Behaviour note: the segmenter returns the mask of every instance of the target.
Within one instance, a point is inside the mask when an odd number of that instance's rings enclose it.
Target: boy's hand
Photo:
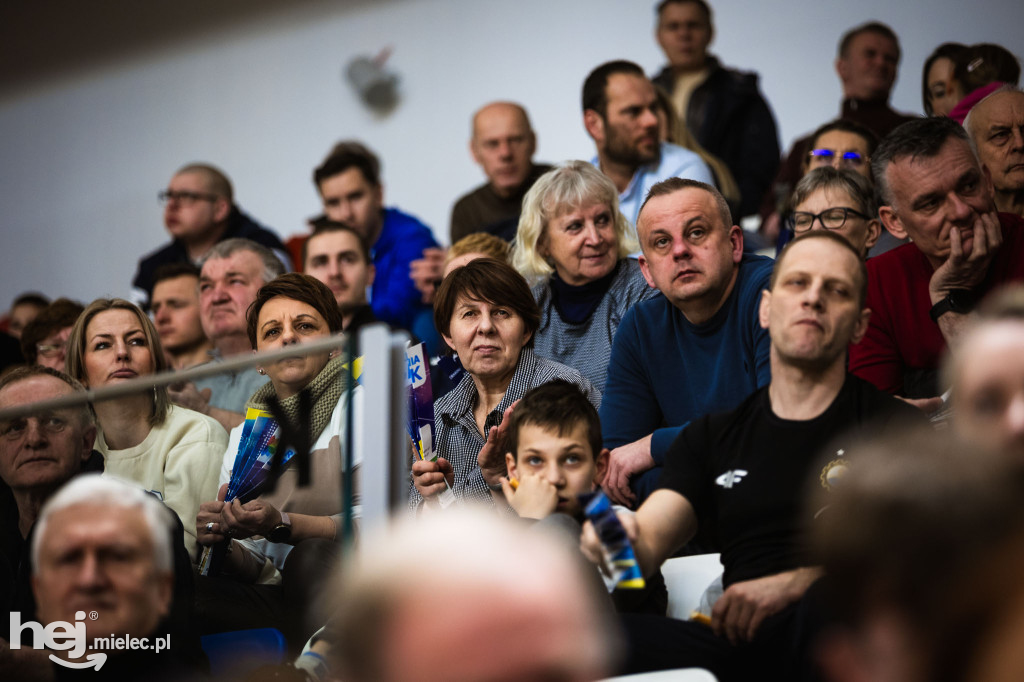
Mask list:
[[[603,546],[591,521],[587,520],[583,525],[580,540],[580,546],[582,553],[606,575],[611,576],[611,569],[604,555]],[[636,520],[636,514],[628,510],[615,510],[629,540],[635,546],[639,532],[639,527]]]
[[[532,475],[521,478],[517,489],[513,489],[507,477],[501,477],[501,484],[505,499],[521,518],[530,518],[539,520],[547,517],[556,510],[558,501],[558,492],[554,485],[544,477]]]

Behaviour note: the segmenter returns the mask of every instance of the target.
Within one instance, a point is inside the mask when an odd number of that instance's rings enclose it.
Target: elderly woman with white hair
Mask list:
[[[599,389],[603,391],[613,338],[624,313],[636,303],[659,294],[647,285],[636,260],[627,257],[638,249],[633,228],[619,210],[617,192],[612,182],[591,164],[581,161],[569,161],[542,175],[525,196],[513,256],[513,265],[533,286],[533,292],[541,311],[540,325],[535,336],[535,354],[576,368]]]

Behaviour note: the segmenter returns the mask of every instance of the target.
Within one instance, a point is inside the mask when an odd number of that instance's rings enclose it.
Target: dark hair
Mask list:
[[[305,269],[305,264],[308,254],[308,244],[310,240],[322,234],[337,232],[347,232],[355,237],[358,245],[361,256],[366,263],[371,263],[370,251],[366,241],[362,234],[353,228],[343,223],[330,220],[324,216],[311,220],[314,230],[307,239],[303,241],[301,249],[301,267]]]
[[[883,36],[891,40],[895,44],[897,53],[897,60],[899,60],[901,53],[900,43],[897,34],[887,25],[877,21],[871,21],[850,29],[842,35],[838,47],[838,56],[844,59],[847,55],[851,44],[855,38],[864,33],[872,33]]]
[[[519,431],[525,425],[534,425],[556,433],[564,437],[582,423],[586,426],[587,440],[592,452],[592,457],[596,461],[602,449],[602,439],[600,422],[598,412],[577,386],[562,379],[554,379],[527,392],[511,413],[507,441],[508,450],[518,462]]]
[[[540,311],[525,279],[508,264],[489,257],[476,259],[454,270],[445,277],[437,291],[434,304],[434,319],[437,330],[445,336],[450,336],[451,319],[459,299],[463,297],[469,299],[507,307],[523,319],[525,329],[531,336],[526,345],[531,347],[540,321]]]
[[[861,254],[842,236],[829,230],[812,230],[796,236],[793,240],[787,243],[775,261],[769,283],[769,291],[773,291],[783,264],[793,245],[813,239],[822,239],[831,241],[848,251],[853,255],[857,264],[857,275],[858,281],[856,282],[859,306],[863,308],[866,299],[868,279],[865,262]]]
[[[959,43],[952,42],[948,42],[940,45],[932,52],[924,62],[922,74],[922,94],[923,108],[926,115],[930,116],[934,115],[928,84],[928,74],[932,66],[938,59],[943,58],[949,59],[954,65],[954,69],[962,54],[967,50],[967,46]]]
[[[983,43],[969,46],[955,62],[954,79],[960,83],[965,97],[977,89],[994,82],[1001,82],[1015,85],[1019,82],[1021,70],[1019,60],[1005,48],[997,44]]]
[[[719,216],[723,223],[724,229],[729,230],[733,224],[730,210],[724,196],[713,186],[703,182],[686,178],[671,177],[652,186],[644,200],[637,215],[637,223],[639,224],[641,215],[648,202],[655,197],[668,195],[686,189],[698,189],[711,194],[719,211]]]
[[[352,168],[359,169],[366,181],[374,187],[380,186],[380,162],[377,156],[361,143],[352,140],[338,142],[321,164],[314,171],[313,178],[318,191],[323,181],[340,174]]]
[[[312,276],[298,273],[287,273],[277,277],[260,288],[253,303],[249,307],[247,313],[247,333],[253,350],[257,348],[257,331],[259,314],[264,304],[274,298],[280,297],[297,301],[310,305],[323,317],[332,333],[341,332],[343,325],[343,318],[333,294],[327,286]]]
[[[709,26],[712,26],[713,20],[712,10],[705,0],[663,0],[656,6],[656,13],[660,19],[663,10],[670,5],[677,4],[693,4],[701,9]]]
[[[196,277],[197,281],[200,275],[200,270],[193,264],[189,262],[181,262],[179,263],[170,263],[159,266],[154,272],[153,283],[154,288],[159,283],[168,280],[184,276]]]
[[[867,143],[869,156],[873,154],[880,141],[878,135],[863,125],[851,120],[845,119],[836,119],[824,124],[814,131],[810,137],[807,149],[812,151],[815,147],[819,138],[828,132],[839,131],[855,134],[863,138]]]
[[[930,428],[904,434],[886,434],[867,443],[849,445],[847,452],[857,452],[857,462],[828,494],[819,486],[807,505],[816,518],[812,528],[813,554],[829,577],[822,595],[840,622],[859,628],[880,612],[895,616],[912,634],[921,667],[919,679],[942,681],[967,679],[966,672],[999,623],[1017,601],[1007,599],[1008,590],[1017,590],[1024,528],[1024,469],[1016,458],[980,452],[974,444],[961,442],[946,430],[937,433]]]
[[[889,133],[881,142],[872,157],[872,172],[881,205],[892,205],[892,196],[886,172],[889,165],[905,157],[913,159],[924,158],[931,158],[937,155],[948,139],[953,138],[961,140],[966,144],[971,145],[964,127],[948,117],[929,117],[912,120],[902,124]]]
[[[52,334],[73,325],[84,309],[83,305],[77,302],[63,297],[57,299],[41,310],[37,316],[24,328],[21,338],[21,349],[27,363],[32,364],[36,362],[38,357],[37,344]]]
[[[28,292],[18,295],[11,304],[12,309],[20,305],[32,305],[40,308],[44,308],[50,304],[49,299],[42,294],[37,292]]]
[[[606,92],[608,81],[612,75],[625,74],[646,78],[646,75],[640,66],[633,62],[624,60],[617,60],[604,63],[594,69],[587,77],[584,83],[582,93],[582,111],[595,110],[603,119],[607,119],[607,108],[608,100]]]

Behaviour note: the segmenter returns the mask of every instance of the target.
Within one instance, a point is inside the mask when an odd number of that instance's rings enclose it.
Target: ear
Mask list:
[[[375,265],[371,262],[368,266],[367,271],[367,286],[372,286],[375,279],[376,273]]]
[[[218,198],[214,205],[214,218],[215,222],[222,222],[226,220],[231,211],[231,204],[226,199]]]
[[[161,619],[168,615],[173,596],[174,578],[173,571],[167,573],[162,572],[158,574],[157,579],[158,583],[157,587],[158,611]]]
[[[81,459],[83,463],[90,457],[95,441],[97,433],[97,427],[93,424],[83,429],[82,438],[82,448]]]
[[[834,63],[835,69],[842,83],[846,83],[849,76],[849,65],[843,57],[837,57]]]
[[[769,329],[770,310],[771,302],[771,290],[765,289],[762,293],[761,299],[759,305],[759,320],[760,326],[764,329]]]
[[[512,452],[507,452],[505,457],[507,470],[509,478],[519,478],[516,458]]]
[[[994,185],[990,170],[986,165],[982,163],[981,166],[984,179],[983,183],[985,186],[988,196],[992,198],[993,210],[996,210],[994,204]]]
[[[732,259],[735,264],[739,264],[742,259],[744,243],[743,231],[739,226],[735,225],[730,228],[729,237],[732,249]]]
[[[535,132],[530,129],[528,137],[528,159],[532,159],[536,151],[537,142],[537,138]]]
[[[475,136],[469,141],[469,150],[473,159],[477,164],[482,166],[483,162],[478,152]]]
[[[594,481],[595,487],[600,485],[604,478],[608,468],[610,455],[610,451],[608,448],[604,448],[597,454]]]
[[[902,240],[907,238],[908,234],[896,212],[889,206],[881,206],[879,209],[879,216],[886,229],[895,237]]]
[[[442,338],[449,348],[451,348],[454,352],[455,346],[452,337],[448,336],[444,334],[439,331]],[[457,357],[457,352],[456,355]]]
[[[373,188],[373,195],[375,199],[382,208],[384,203],[383,195],[384,197],[383,188],[382,184]]]
[[[596,110],[590,109],[584,110],[584,126],[588,133],[599,145],[603,144],[605,135],[604,126],[604,122],[600,114]]]
[[[853,334],[850,341],[851,344],[856,344],[860,342],[866,334],[871,313],[870,308],[864,308],[861,312],[858,320],[854,328]]]
[[[643,275],[649,287],[653,289],[657,289],[657,286],[651,276],[649,266],[646,259],[642,254],[638,258],[638,264],[639,264]]]
[[[523,341],[523,345],[525,348],[525,346],[530,340],[533,336],[533,332],[525,332]]]
[[[865,252],[871,248],[878,240],[881,234],[881,227],[879,219],[873,219],[868,221],[867,230],[867,234],[864,246]]]

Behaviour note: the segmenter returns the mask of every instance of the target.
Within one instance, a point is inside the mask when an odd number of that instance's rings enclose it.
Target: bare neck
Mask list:
[[[28,489],[12,489],[12,494],[18,507],[18,519],[19,531],[23,538],[27,538],[30,531],[38,517],[41,507],[60,485]]]
[[[712,294],[706,297],[680,303],[676,305],[691,324],[699,325],[708,322],[721,308],[733,290],[738,274],[738,266],[734,266],[732,274],[726,287],[716,295]]]
[[[620,163],[609,160],[603,151],[599,150],[598,155],[600,169],[615,185],[617,190],[620,194],[627,189],[638,167]]]
[[[241,333],[224,336],[214,340],[213,345],[222,358],[227,358],[233,356],[251,352],[253,350],[247,334],[243,332]]]
[[[137,446],[148,436],[151,429],[149,419],[153,409],[153,400],[140,400],[135,396],[131,397],[95,403],[94,408],[107,448],[111,450],[121,450]]]
[[[772,346],[770,357],[772,379],[769,388],[770,403],[774,414],[783,419],[798,421],[806,421],[820,416],[833,402],[844,384],[846,377],[846,358],[844,353],[827,367],[808,367],[785,362],[778,356],[776,349]]]
[[[487,437],[484,427],[487,417],[502,401],[513,376],[514,369],[506,376],[493,379],[472,376],[478,393],[477,402],[474,408],[474,416],[481,434]]]
[[[185,246],[189,259],[193,262],[197,262],[206,255],[209,251],[220,239],[226,229],[227,223],[217,225],[209,233],[185,242]]]
[[[192,347],[176,353],[167,352],[168,359],[170,364],[173,369],[178,370],[186,369],[209,361],[209,353],[213,348],[213,344],[204,338],[200,343]]]
[[[995,202],[997,211],[1009,213],[1024,217],[1024,188],[1007,191],[996,190],[995,195]]]

